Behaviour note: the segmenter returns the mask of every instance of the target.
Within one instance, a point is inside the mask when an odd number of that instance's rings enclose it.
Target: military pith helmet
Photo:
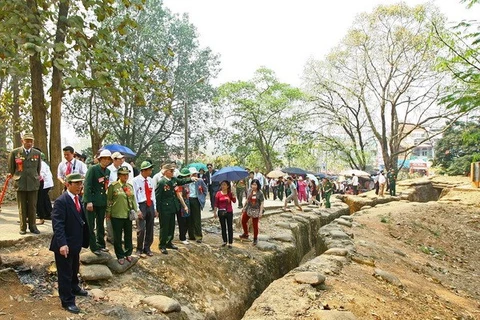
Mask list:
[[[181,170],[179,176],[184,177],[190,176],[190,174],[191,174],[189,169],[188,168],[184,168],[182,169]]]
[[[153,167],[153,164],[148,161],[143,161],[141,164],[140,170],[146,170]]]
[[[117,174],[127,174],[127,176],[130,172],[131,171],[127,168],[129,167],[123,166],[121,166],[118,170]]]

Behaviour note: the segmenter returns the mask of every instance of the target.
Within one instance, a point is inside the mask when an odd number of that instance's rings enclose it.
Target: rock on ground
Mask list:
[[[107,280],[112,278],[113,276],[112,272],[110,270],[107,266],[103,265],[81,265],[80,268],[80,274],[83,280],[89,281],[96,280]]]
[[[159,310],[164,313],[174,312],[178,312],[181,311],[181,307],[179,303],[175,300],[166,296],[160,295],[156,295],[154,296],[150,296],[145,298],[141,300],[142,302],[155,308]]]

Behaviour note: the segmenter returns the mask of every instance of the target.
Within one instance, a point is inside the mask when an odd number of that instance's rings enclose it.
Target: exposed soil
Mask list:
[[[396,275],[404,285],[403,289],[393,286],[372,276],[374,267],[353,262],[346,265],[340,274],[327,277],[327,289],[321,293],[321,302],[333,309],[350,310],[360,319],[480,319],[480,198],[478,192],[452,192],[444,197],[453,201],[418,203],[396,202],[361,211],[355,214],[355,221],[359,226],[352,228],[358,255],[371,258],[375,261],[376,267]],[[78,298],[77,302],[82,310],[82,314],[74,316],[62,310],[56,292],[56,277],[51,267],[54,255],[47,250],[48,240],[0,249],[0,255],[4,261],[20,255],[24,260],[20,280],[15,272],[0,272],[0,316],[5,319],[28,319],[39,318],[62,319],[68,318],[99,319],[204,319],[213,317],[215,310],[231,310],[231,320],[240,318],[234,310],[245,301],[239,301],[240,293],[251,292],[252,297],[259,294],[255,288],[244,286],[244,278],[254,275],[261,278],[259,259],[270,253],[254,249],[249,242],[235,242],[233,249],[222,248],[216,225],[205,225],[206,229],[216,233],[207,233],[204,243],[181,246],[180,251],[144,259],[125,274],[115,275],[113,281],[86,284],[87,289],[99,287],[108,295],[105,299],[96,301],[92,298]],[[165,316],[139,302],[142,297],[156,294],[172,295],[181,303],[183,312]],[[263,231],[273,226],[273,216],[260,221]],[[157,253],[158,238],[152,246]]]
[[[350,310],[360,319],[480,319],[480,192],[450,191],[441,201],[424,203],[394,202],[355,213],[355,220],[360,226],[353,228],[358,256],[373,259],[376,267],[397,276],[403,284],[403,288],[399,288],[373,277],[374,267],[353,262],[347,265],[338,276],[330,278],[329,289],[322,293],[321,298],[324,304],[332,308]],[[454,201],[444,201],[450,198]]]

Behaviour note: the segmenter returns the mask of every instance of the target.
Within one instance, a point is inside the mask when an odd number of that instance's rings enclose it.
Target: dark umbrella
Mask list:
[[[243,168],[236,166],[228,166],[230,167],[225,167],[219,170],[215,173],[212,176],[212,181],[215,181],[220,182],[224,180],[231,181],[235,181],[240,180],[248,176],[248,172]]]
[[[126,156],[128,156],[132,157],[136,156],[136,153],[134,152],[129,148],[125,146],[118,144],[108,144],[110,145],[106,145],[101,149],[106,150],[108,150],[113,153],[114,152],[119,152]]]
[[[291,175],[306,175],[307,173],[308,172],[300,168],[296,167],[288,167],[280,170]]]
[[[328,176],[324,173],[320,173],[322,172],[314,174],[315,176],[321,179],[325,178],[326,177]]]

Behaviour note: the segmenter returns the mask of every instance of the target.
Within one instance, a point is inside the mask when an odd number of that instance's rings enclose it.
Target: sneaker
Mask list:
[[[225,247],[227,244],[225,241],[222,245],[222,247]]]
[[[135,255],[140,257],[142,254],[143,253],[139,250],[138,249],[135,253]]]
[[[228,244],[228,248],[231,249],[232,249],[232,244]]]
[[[202,240],[198,239],[200,240],[196,240],[197,243],[202,243]]]
[[[101,248],[99,249],[103,252],[109,252],[109,249],[107,248]]]
[[[188,245],[189,243],[189,241],[187,240],[185,240],[181,242],[185,245]]]
[[[241,239],[248,239],[249,237],[249,235],[247,234],[243,234],[238,237]]]
[[[254,239],[252,244],[253,246],[257,245],[258,241],[257,239]]]

